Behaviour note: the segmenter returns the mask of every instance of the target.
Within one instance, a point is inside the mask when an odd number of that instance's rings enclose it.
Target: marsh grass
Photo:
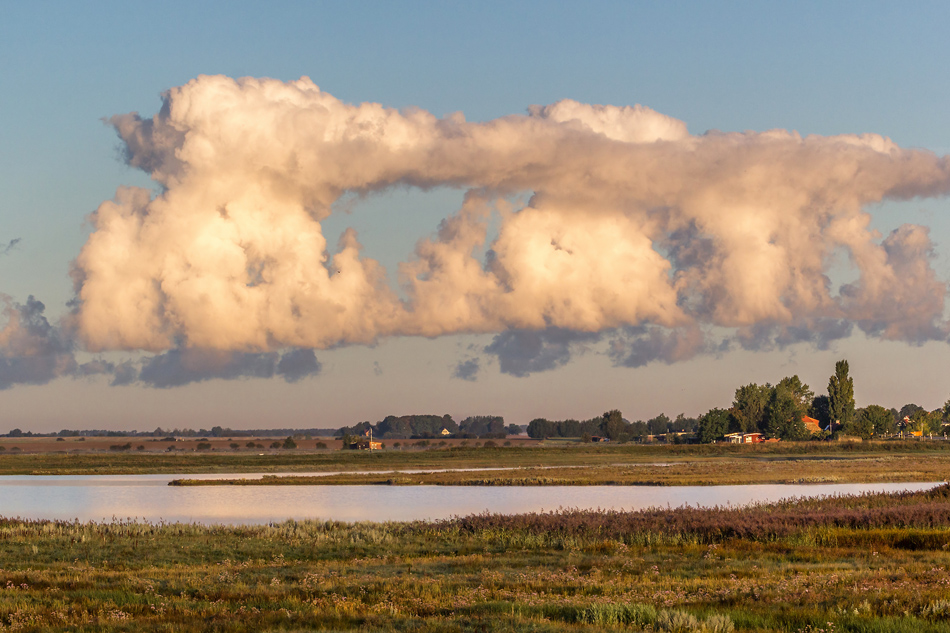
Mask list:
[[[699,457],[680,461],[628,463],[530,466],[511,468],[499,467],[490,471],[451,470],[438,472],[407,473],[402,471],[390,471],[334,474],[323,476],[301,476],[297,475],[205,480],[184,478],[173,481],[170,485],[193,486],[239,485],[244,486],[273,485],[411,485],[478,486],[695,485],[854,483],[943,481],[950,472],[950,456],[939,453],[919,453],[907,455],[877,454],[853,454],[847,457],[797,456],[777,457],[770,453],[739,454]],[[536,456],[547,457],[547,451],[531,448]]]
[[[260,526],[207,526],[122,520],[100,523],[0,519],[0,628],[42,631],[581,631],[628,630],[661,633],[731,633],[735,631],[771,631],[791,633],[950,633],[950,535],[949,486],[931,491],[792,501],[735,509],[692,510],[688,508],[621,513],[567,511],[510,516],[484,514],[436,522],[386,523],[345,523],[329,521],[289,521]]]
[[[723,464],[726,471],[743,472],[781,469],[783,464],[793,464],[800,477],[821,481],[864,481],[859,477],[902,477],[904,473],[914,473],[909,480],[928,480],[935,472],[946,473],[950,464],[950,441],[883,442],[843,443],[799,442],[752,445],[695,445],[585,444],[497,447],[454,446],[446,448],[436,446],[410,450],[352,451],[276,451],[261,455],[247,452],[218,452],[158,453],[129,451],[76,453],[54,452],[27,455],[10,450],[0,455],[0,475],[35,474],[111,474],[342,471],[498,467],[502,468],[639,465],[661,462],[698,468],[702,463]],[[690,477],[703,484],[702,475],[684,473],[676,478]],[[723,477],[714,467],[710,476]],[[791,476],[775,474],[771,478]]]

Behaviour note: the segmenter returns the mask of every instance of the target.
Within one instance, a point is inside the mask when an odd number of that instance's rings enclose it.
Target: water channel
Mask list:
[[[92,521],[135,520],[216,524],[263,524],[291,519],[309,519],[351,521],[401,521],[423,519],[434,520],[485,512],[508,514],[557,510],[561,508],[631,510],[654,507],[743,505],[786,498],[929,489],[939,483],[911,483],[697,486],[670,487],[654,486],[609,486],[493,487],[461,486],[229,486],[169,487],[168,481],[179,478],[211,478],[254,477],[260,474],[212,475],[168,475],[74,476],[0,476],[0,517]]]

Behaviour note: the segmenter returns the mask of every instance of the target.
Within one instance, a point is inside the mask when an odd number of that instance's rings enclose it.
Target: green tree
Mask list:
[[[581,437],[583,433],[580,422],[573,419],[568,419],[558,423],[558,429],[560,437]]]
[[[869,405],[859,411],[858,416],[867,419],[870,423],[873,429],[873,433],[880,436],[894,432],[896,427],[893,415],[890,411],[879,405]]]
[[[797,394],[786,385],[779,384],[773,389],[766,408],[766,433],[771,437],[786,440],[798,440],[806,438],[808,433],[802,421],[803,410]]]
[[[857,436],[865,440],[869,439],[873,436],[875,427],[873,419],[866,415],[865,410],[863,409],[855,413],[853,420],[843,426],[843,432],[848,435]]]
[[[783,378],[776,386],[776,389],[780,387],[787,390],[792,396],[796,403],[796,405],[802,415],[806,415],[814,399],[814,393],[807,384],[803,383],[797,375]]]
[[[925,421],[924,433],[937,435],[942,433],[943,427],[943,409],[937,409],[927,414]]]
[[[650,434],[655,435],[660,435],[669,432],[671,424],[671,420],[663,413],[662,413],[646,422]]]
[[[520,426],[516,424],[512,423],[507,426],[507,433],[510,435],[520,435],[522,431]]]
[[[604,413],[602,427],[604,435],[612,441],[618,441],[623,439],[626,434],[626,424],[623,419],[620,411],[615,409]]]
[[[854,421],[855,413],[855,407],[853,385],[853,379],[849,377],[849,366],[847,360],[841,360],[836,363],[835,374],[830,377],[828,386],[830,417],[847,428]]]
[[[527,432],[528,436],[534,439],[545,439],[551,437],[556,436],[557,432],[557,424],[543,418],[538,418],[531,421],[527,428]]]
[[[764,414],[773,388],[768,384],[762,386],[752,383],[741,387],[736,390],[732,408],[733,430],[744,433],[760,431],[764,427]]]
[[[729,411],[717,408],[713,408],[699,418],[698,427],[698,440],[702,443],[711,443],[720,439],[727,433],[729,428],[731,415]]]
[[[830,398],[826,395],[817,395],[812,401],[808,414],[809,416],[818,420],[821,428],[824,429],[831,423],[830,406]]]
[[[922,411],[925,411],[923,407],[913,403],[908,403],[903,406],[897,414],[897,418],[898,422],[902,422],[905,417],[913,419],[914,415]]]

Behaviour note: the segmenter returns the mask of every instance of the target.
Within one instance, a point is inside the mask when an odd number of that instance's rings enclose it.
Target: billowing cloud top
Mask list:
[[[570,333],[619,332],[610,353],[619,364],[638,364],[645,354],[676,361],[708,346],[706,332],[727,330],[749,346],[766,332],[785,340],[847,334],[852,324],[877,337],[918,342],[947,336],[942,314],[946,287],[931,268],[932,247],[925,227],[906,225],[883,238],[870,228],[865,206],[883,199],[946,195],[950,189],[950,161],[927,151],[902,149],[879,135],[805,136],[785,131],[689,134],[684,123],[646,108],[603,106],[564,101],[486,122],[468,122],[459,114],[440,119],[420,109],[399,111],[371,103],[345,104],[304,78],[294,82],[202,76],[165,94],[162,110],[150,120],[131,113],[111,119],[125,145],[129,163],[148,172],[163,188],[159,196],[138,188],[123,188],[93,214],[94,231],[73,265],[78,302],[73,324],[87,350],[166,350],[180,347],[259,354],[282,348],[317,349],[399,335],[435,336],[454,333],[558,332],[560,342]],[[381,265],[363,254],[352,229],[331,249],[320,225],[342,194],[378,191],[395,186],[464,188],[465,202],[398,270],[402,296],[393,290]],[[834,288],[828,270],[840,253],[853,263],[853,280]],[[527,206],[515,208],[511,201],[524,192],[532,194]],[[497,217],[498,236],[488,237],[491,217]]]

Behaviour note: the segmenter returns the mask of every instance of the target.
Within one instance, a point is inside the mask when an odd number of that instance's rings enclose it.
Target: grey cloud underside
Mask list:
[[[4,311],[8,322],[0,332],[0,390],[20,384],[42,385],[60,377],[83,378],[110,376],[112,386],[139,384],[147,387],[167,388],[216,379],[269,378],[278,377],[291,383],[319,375],[322,367],[312,349],[291,349],[282,353],[235,353],[216,350],[175,349],[137,361],[127,360],[117,364],[103,359],[95,359],[82,363],[77,363],[74,343],[65,328],[50,324],[44,315],[45,305],[31,296],[24,305],[7,300]]]
[[[8,322],[0,332],[0,389],[6,389],[18,384],[45,384],[57,377],[71,374],[78,369],[73,353],[71,341],[61,333],[59,329],[51,325],[44,315],[45,305],[30,295],[25,304],[17,304],[7,299],[3,312]]]
[[[473,382],[477,380],[477,377],[480,370],[480,361],[476,358],[471,358],[458,363],[453,372],[453,377],[464,380]]]
[[[598,333],[577,332],[560,328],[549,328],[539,331],[510,331],[497,335],[483,351],[497,358],[501,372],[515,376],[522,377],[535,373],[552,370],[567,364],[580,345],[597,343],[602,336]]]

